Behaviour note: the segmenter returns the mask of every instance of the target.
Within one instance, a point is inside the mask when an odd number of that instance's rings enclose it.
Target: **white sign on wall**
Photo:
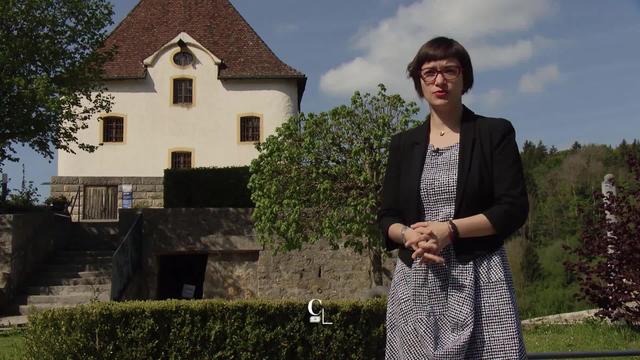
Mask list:
[[[123,208],[127,209],[132,207],[132,185],[130,184],[123,184],[122,187],[122,208]]]
[[[184,298],[188,299],[192,299],[194,298],[196,286],[195,285],[187,284],[183,284],[182,293],[181,295],[183,299]]]

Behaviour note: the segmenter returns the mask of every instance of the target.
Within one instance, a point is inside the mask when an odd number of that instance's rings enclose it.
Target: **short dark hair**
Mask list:
[[[415,89],[420,97],[424,97],[422,90],[420,72],[422,65],[427,62],[442,60],[452,58],[456,59],[460,63],[463,79],[463,94],[467,92],[473,85],[473,71],[470,56],[464,47],[459,43],[451,38],[443,37],[435,37],[422,45],[413,59],[407,66],[408,77],[413,79]]]

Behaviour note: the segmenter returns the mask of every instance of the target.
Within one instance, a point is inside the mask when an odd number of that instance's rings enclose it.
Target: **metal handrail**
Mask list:
[[[536,353],[532,353],[528,354],[528,359],[558,359],[581,358],[590,358],[613,357],[638,356],[640,355],[640,350],[623,350],[621,351],[615,351],[593,352],[556,352]]]
[[[142,257],[141,251],[142,235],[142,213],[138,213],[136,218],[117,248],[112,257],[111,296],[111,301],[120,301],[127,286],[140,266]]]
[[[69,217],[71,218],[73,213],[74,207],[75,209],[76,200],[78,200],[80,196],[80,187],[78,187],[78,188],[75,195],[74,195],[71,206],[71,210],[67,209],[69,212]],[[80,212],[78,212],[78,221],[80,221]]]

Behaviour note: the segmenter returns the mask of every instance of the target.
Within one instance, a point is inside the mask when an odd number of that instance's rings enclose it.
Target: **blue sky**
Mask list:
[[[574,142],[618,145],[622,139],[640,139],[640,45],[640,0],[623,0],[606,2],[593,0],[482,0],[352,0],[348,1],[270,0],[231,0],[232,3],[276,54],[284,61],[307,75],[308,81],[302,104],[303,112],[319,112],[347,102],[354,90],[374,91],[377,83],[385,83],[390,92],[402,94],[405,98],[419,102],[403,70],[421,44],[437,35],[449,36],[458,40],[469,50],[475,70],[475,85],[463,101],[476,112],[484,115],[508,118],[514,124],[520,146],[527,139],[566,149]],[[29,150],[20,150],[19,155],[26,166],[27,178],[38,184],[49,181],[50,176],[55,175],[55,161],[49,163]],[[137,0],[113,0],[116,25],[135,5]],[[7,163],[4,168],[12,179],[11,188],[18,187],[21,179],[21,163]],[[43,199],[49,194],[47,185],[39,187]]]

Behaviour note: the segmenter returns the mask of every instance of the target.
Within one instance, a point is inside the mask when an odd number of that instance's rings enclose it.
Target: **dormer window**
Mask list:
[[[193,62],[193,55],[189,52],[184,50],[177,53],[173,56],[173,60],[176,65],[181,66],[187,66],[192,64]]]
[[[173,104],[189,105],[193,103],[193,80],[188,78],[174,78],[173,81]]]

